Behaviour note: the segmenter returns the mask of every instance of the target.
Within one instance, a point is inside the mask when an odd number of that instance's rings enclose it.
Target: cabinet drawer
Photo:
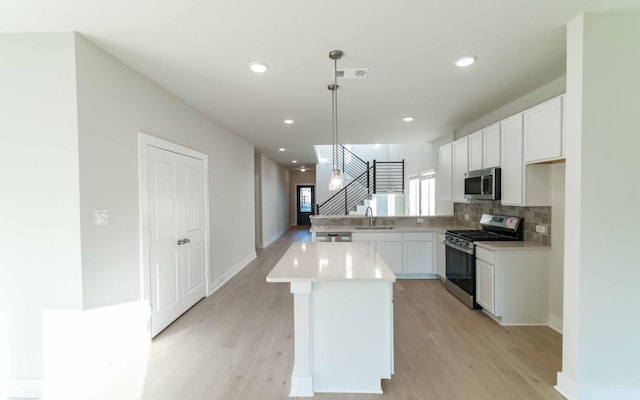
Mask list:
[[[404,240],[415,241],[432,241],[433,239],[433,233],[431,232],[405,232],[404,235]]]
[[[475,251],[476,258],[485,262],[493,265],[495,263],[494,252],[483,248],[478,246],[476,246]]]

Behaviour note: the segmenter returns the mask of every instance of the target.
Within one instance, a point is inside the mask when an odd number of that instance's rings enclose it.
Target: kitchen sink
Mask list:
[[[394,229],[394,227],[392,226],[355,226],[356,229],[371,230],[385,230]]]

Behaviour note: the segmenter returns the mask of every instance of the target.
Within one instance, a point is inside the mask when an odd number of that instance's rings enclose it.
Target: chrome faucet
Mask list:
[[[376,218],[374,217],[372,208],[369,206],[368,206],[365,212],[365,217],[368,216],[370,217],[369,226],[373,227],[375,224]],[[369,211],[371,211],[371,215],[369,215]]]

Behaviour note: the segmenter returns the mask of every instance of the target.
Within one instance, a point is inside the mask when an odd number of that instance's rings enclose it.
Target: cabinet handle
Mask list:
[[[178,245],[179,246],[185,243],[183,239],[178,239],[177,243]]]

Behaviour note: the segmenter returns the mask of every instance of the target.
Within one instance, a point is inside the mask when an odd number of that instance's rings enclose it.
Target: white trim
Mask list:
[[[577,390],[576,383],[566,374],[562,372],[557,372],[557,384],[553,387],[563,396],[569,400],[576,400],[576,396]]]
[[[549,313],[548,318],[549,323],[549,327],[561,334],[563,333],[563,319],[553,314]]]
[[[250,263],[258,257],[255,251],[254,251],[234,266],[214,282],[212,282],[208,285],[209,289],[207,292],[207,297],[211,295],[226,283],[230,279],[243,269]]]
[[[140,225],[139,240],[140,246],[141,283],[142,281],[141,293],[143,299],[150,301],[150,275],[149,264],[150,260],[149,251],[150,236],[149,231],[148,204],[148,170],[147,147],[150,146],[180,154],[204,161],[203,181],[204,187],[204,217],[205,221],[204,236],[205,262],[205,294],[210,292],[209,284],[210,268],[211,264],[210,253],[209,178],[208,155],[172,142],[152,136],[143,132],[138,132],[138,164]]]
[[[288,230],[291,228],[287,226],[277,233],[273,235],[265,242],[259,244],[259,248],[264,248],[270,245],[271,244],[281,236]]]
[[[290,397],[314,397],[313,386],[313,378],[309,376],[291,376],[291,386]]]
[[[640,399],[640,386],[621,386],[589,385],[577,385],[573,379],[563,372],[557,372],[557,384],[553,387],[563,396],[569,400],[585,399],[594,400],[627,399]]]
[[[7,392],[8,398],[41,398],[43,394],[42,388],[43,388],[43,379],[9,379],[7,383],[8,383]]]

